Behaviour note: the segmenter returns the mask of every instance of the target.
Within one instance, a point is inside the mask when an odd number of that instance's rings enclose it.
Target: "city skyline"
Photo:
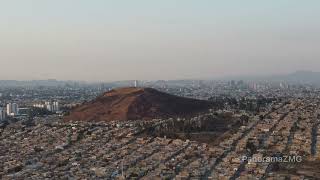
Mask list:
[[[266,2],[244,1],[231,3],[214,1],[169,1],[153,2],[147,1],[131,2],[99,1],[91,2],[80,0],[76,3],[61,1],[52,2],[36,0],[32,2],[10,1],[1,2],[0,10],[1,14],[0,47],[2,51],[0,58],[1,67],[5,67],[0,72],[0,79],[9,80],[55,79],[64,80],[111,81],[139,79],[143,80],[174,79],[207,79],[241,75],[264,75],[285,74],[301,70],[320,71],[320,54],[317,48],[320,43],[320,24],[317,20],[320,15],[319,11],[320,3],[316,1],[270,1]]]
[[[190,179],[208,180],[215,179],[320,179],[320,41],[320,0],[280,0],[259,1],[255,0],[228,1],[208,0],[163,0],[159,1],[141,0],[67,0],[33,0],[29,1],[13,0],[1,0],[0,8],[0,179],[142,179],[146,180],[161,179],[175,180]]]

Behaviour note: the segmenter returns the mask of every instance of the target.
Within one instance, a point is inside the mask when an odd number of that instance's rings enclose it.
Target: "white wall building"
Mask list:
[[[11,103],[7,104],[7,115],[11,116],[15,116],[19,114],[19,108],[17,103]]]
[[[134,83],[134,87],[138,87],[139,85],[139,84],[138,80],[135,80]]]
[[[6,110],[8,115],[10,115],[12,112],[12,104],[10,102],[8,105],[7,103]]]
[[[52,112],[56,112],[60,110],[59,102],[55,101],[54,102],[48,101],[47,100],[44,104],[38,103],[40,104],[35,104],[32,106],[39,108],[47,109],[47,110]]]
[[[55,101],[57,102],[53,102],[53,111],[57,112],[58,111],[60,110],[59,103],[60,102]]]
[[[46,107],[48,111],[53,111],[53,107],[52,104],[47,104]]]

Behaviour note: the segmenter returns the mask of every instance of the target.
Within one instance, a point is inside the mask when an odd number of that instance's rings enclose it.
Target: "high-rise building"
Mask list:
[[[12,105],[10,102],[9,105],[8,103],[6,107],[7,115],[11,115],[12,111]]]
[[[11,103],[7,104],[7,115],[11,116],[15,116],[19,114],[19,108],[17,103]]]
[[[60,110],[59,106],[59,102],[55,101],[57,102],[53,102],[53,111],[57,112],[58,111]]]
[[[6,118],[6,113],[5,109],[0,107],[0,121],[4,121]]]
[[[19,113],[19,109],[18,104],[14,103],[12,103],[12,112],[14,115],[18,115]]]
[[[139,80],[135,80],[134,83],[134,87],[138,87],[139,86],[138,81]]]
[[[45,108],[49,111],[54,112],[56,112],[60,110],[59,103],[58,101],[50,102],[52,101],[48,101],[43,105],[36,105],[41,108]]]
[[[46,109],[49,111],[53,111],[53,107],[51,103],[52,102],[48,102],[44,103],[46,104]]]

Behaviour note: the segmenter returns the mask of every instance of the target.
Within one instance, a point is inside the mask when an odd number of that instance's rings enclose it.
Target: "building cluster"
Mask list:
[[[222,158],[222,162],[218,164],[213,172],[213,177],[217,179],[224,178],[231,179],[235,178],[250,179],[263,179],[267,178],[274,179],[280,179],[289,178],[298,179],[304,176],[308,176],[308,173],[301,171],[296,174],[282,174],[273,172],[272,168],[278,163],[266,160],[266,159],[274,157],[280,157],[278,160],[282,158],[284,166],[285,165],[291,166],[298,161],[302,163],[299,158],[301,157],[303,161],[308,161],[309,158],[320,159],[320,153],[319,155],[320,146],[316,143],[320,136],[319,126],[316,128],[318,132],[312,133],[312,127],[317,126],[319,122],[317,121],[318,111],[318,106],[309,107],[311,102],[307,101],[293,101],[285,106],[281,106],[266,114],[262,120],[257,117],[256,120],[241,133],[232,137],[227,146],[233,143],[236,138],[236,143],[233,149]],[[289,164],[285,159],[289,156],[296,159]],[[320,175],[315,172],[316,177]],[[252,159],[256,160],[261,160],[259,161],[252,161]],[[251,160],[246,161],[246,159],[251,159]]]
[[[7,104],[13,102],[19,105],[18,117],[16,112],[15,114],[15,119],[24,120],[28,119],[26,111],[29,111],[33,106],[37,104],[44,109],[47,109],[54,112],[59,110],[59,115],[63,111],[65,111],[85,101],[89,101],[95,98],[103,92],[108,90],[110,86],[106,86],[102,89],[98,88],[98,86],[94,84],[92,85],[81,85],[74,83],[68,82],[63,83],[58,86],[49,85],[50,83],[39,84],[37,83],[32,83],[32,85],[27,85],[23,86],[17,85],[0,85],[0,107],[6,109]],[[13,119],[7,115],[7,119]],[[55,103],[51,101],[56,101]],[[46,104],[45,102],[50,102]]]
[[[0,123],[1,123],[8,120],[8,118],[11,118],[16,117],[21,115],[21,112],[25,112],[22,110],[25,108],[19,108],[18,104],[16,103],[9,103],[4,106],[6,107],[1,107],[0,105]]]
[[[12,117],[17,116],[21,113],[18,112],[20,112],[19,109],[20,111],[18,104],[16,103],[8,103],[6,106],[6,108],[2,107],[0,107],[0,122],[7,120],[8,117]]]
[[[17,103],[8,103],[6,107],[7,115],[10,116],[15,116],[19,114],[19,108]]]
[[[262,105],[260,100],[266,98],[271,99],[292,96],[299,97],[303,97],[308,93],[313,93],[316,87],[309,85],[305,85],[291,84],[287,82],[263,81],[244,81],[240,80],[228,81],[197,80],[153,81],[134,81],[111,83],[87,84],[67,82],[59,82],[52,80],[40,82],[25,82],[20,85],[13,83],[5,83],[0,88],[0,107],[6,108],[6,106],[9,102],[13,102],[19,105],[18,111],[12,109],[6,116],[14,115],[15,116],[19,115],[18,119],[27,119],[26,112],[34,106],[42,108],[54,112],[58,111],[62,113],[67,111],[80,104],[94,99],[101,94],[114,88],[127,86],[142,87],[150,87],[161,91],[180,96],[206,100],[218,101],[221,109],[235,111],[241,108],[241,110],[258,110]],[[53,103],[52,100],[57,101],[58,104]]]
[[[57,101],[47,101],[43,104],[41,103],[34,104],[33,107],[46,109],[51,112],[56,112],[60,111],[59,102]]]
[[[8,117],[15,118],[17,119],[15,120],[22,120],[27,117],[30,111],[30,108],[28,107],[19,107],[18,103],[9,103],[7,104],[6,105],[4,109],[4,107],[0,107],[0,122],[7,120],[8,120]],[[59,102],[55,101],[51,102],[52,101],[48,101],[43,104],[34,104],[33,107],[42,108],[47,110],[51,112],[59,112],[60,110]]]
[[[17,123],[0,130],[0,149],[3,153],[0,157],[0,177],[7,179],[66,179],[70,178],[81,179],[221,179],[254,179],[258,178],[275,179],[311,177],[308,173],[309,169],[304,169],[304,162],[320,160],[319,100],[314,99],[290,99],[289,101],[273,104],[271,108],[255,116],[251,116],[248,122],[224,138],[216,145],[211,145],[194,141],[162,137],[146,136],[145,132],[161,125],[169,120],[138,121],[99,123],[77,122],[70,123],[55,121],[50,121],[29,126]],[[259,162],[244,160],[242,157],[260,159],[277,155],[300,155],[303,159],[295,174],[286,174],[281,171],[273,171],[274,162]],[[320,173],[315,170],[312,176],[319,177]],[[293,167],[296,164],[288,164]]]
[[[318,164],[320,160],[320,108],[319,92],[309,87],[295,86],[285,83],[253,82],[235,81],[225,82],[181,81],[174,84],[164,81],[152,83],[134,81],[129,85],[154,87],[163,91],[181,96],[207,100],[211,97],[231,97],[237,100],[242,99],[248,102],[259,97],[270,97],[276,100],[256,113],[247,113],[250,119],[239,128],[229,132],[214,145],[176,137],[151,136],[146,133],[151,130],[162,129],[167,130],[170,120],[164,119],[148,121],[115,122],[97,123],[82,122],[72,123],[61,122],[55,115],[50,116],[36,117],[35,125],[29,126],[20,121],[2,127],[1,121],[24,113],[32,106],[53,112],[60,111],[64,107],[70,108],[84,101],[88,101],[110,88],[109,86],[99,87],[81,87],[68,85],[56,88],[19,88],[2,90],[0,94],[0,129],[0,179],[289,179],[301,179],[305,177],[317,179],[320,175]],[[285,155],[302,156],[302,163],[284,163],[280,164],[282,171],[274,171],[278,163],[249,161],[243,159],[262,159],[266,157],[283,156]],[[240,113],[241,108],[225,106],[223,111]],[[190,120],[198,122],[201,115]],[[309,168],[308,164],[316,164]]]

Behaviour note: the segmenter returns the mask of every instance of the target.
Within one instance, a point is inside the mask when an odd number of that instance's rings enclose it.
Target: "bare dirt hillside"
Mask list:
[[[212,102],[181,97],[172,95],[149,88],[135,88],[132,87],[128,88],[121,88],[110,91],[90,102],[88,102],[74,109],[69,115],[65,117],[65,120],[70,121],[102,121],[125,120],[129,120],[163,118],[182,116],[182,117],[187,116],[194,115],[200,112],[206,111],[213,106]]]

